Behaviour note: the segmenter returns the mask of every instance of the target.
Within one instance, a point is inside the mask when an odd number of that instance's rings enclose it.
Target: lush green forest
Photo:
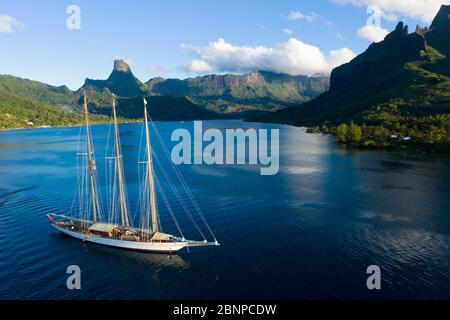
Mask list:
[[[57,106],[17,96],[7,92],[0,90],[0,129],[21,128],[26,128],[46,126],[57,126],[78,125],[82,123],[83,117],[82,113],[66,111]],[[91,116],[93,122],[103,122],[108,121],[108,117],[96,115]]]
[[[330,133],[334,134],[338,142],[347,144],[353,147],[376,148],[415,148],[423,150],[450,153],[450,115],[438,115],[418,118],[414,117],[410,117],[403,119],[396,119],[393,121],[378,125],[368,125],[364,123],[361,126],[353,122],[349,124],[343,123],[337,126],[332,126],[328,127],[325,123],[322,127],[314,127],[308,128],[308,132],[313,133]]]
[[[320,125],[315,126],[309,131],[318,131],[335,133],[337,141],[355,146],[368,147],[411,147],[437,151],[450,152],[450,79],[447,75],[450,71],[447,58],[429,46],[427,52],[421,54],[426,60],[407,63],[402,71],[403,79],[401,83],[383,91],[383,95],[394,96],[386,102],[379,102],[379,97],[374,98],[373,95],[368,95],[368,99],[364,100],[357,105],[358,108],[367,107],[367,109],[355,115],[335,121],[325,121]],[[361,134],[355,134],[355,130],[361,130]],[[345,116],[344,111],[339,116]],[[347,103],[347,107],[352,105]]]
[[[0,75],[0,90],[21,97],[57,106],[69,108],[74,105],[75,100],[74,99],[73,92],[65,86],[56,87],[39,82],[20,78],[9,75]]]

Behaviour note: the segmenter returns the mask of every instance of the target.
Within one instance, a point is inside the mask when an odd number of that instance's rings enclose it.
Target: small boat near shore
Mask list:
[[[208,241],[186,205],[163,168],[164,175],[173,189],[183,208],[203,238],[202,240],[186,240],[168,200],[163,193],[163,199],[180,235],[175,235],[163,232],[160,221],[155,190],[156,186],[153,165],[153,160],[149,128],[149,122],[152,122],[147,110],[147,102],[144,97],[144,126],[141,141],[145,141],[144,152],[144,159],[137,165],[144,165],[139,200],[139,214],[137,219],[131,219],[128,205],[120,140],[114,94],[112,98],[112,124],[113,130],[112,153],[106,156],[106,160],[110,162],[109,194],[109,200],[108,214],[103,215],[99,197],[99,185],[97,180],[95,155],[92,140],[86,94],[84,92],[84,102],[85,122],[84,126],[85,138],[81,149],[78,155],[82,157],[77,184],[75,210],[69,215],[51,213],[47,214],[51,226],[62,233],[74,238],[84,241],[117,248],[158,253],[174,253],[184,248],[204,246],[218,246],[219,244],[181,174],[171,162],[175,174],[202,222],[214,240]],[[162,139],[156,128],[152,123],[155,133],[162,143]],[[168,156],[168,149],[163,145],[165,150]]]

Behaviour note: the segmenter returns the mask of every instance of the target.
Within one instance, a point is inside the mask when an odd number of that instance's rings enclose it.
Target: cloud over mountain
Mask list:
[[[358,35],[361,37],[373,42],[381,42],[388,33],[388,30],[385,29],[381,27],[372,25],[367,25],[358,29]]]
[[[350,61],[355,55],[348,47],[330,51],[327,56],[316,46],[304,43],[300,40],[292,37],[286,41],[279,43],[274,47],[258,46],[237,46],[227,42],[223,39],[219,39],[211,42],[205,46],[195,46],[183,44],[181,46],[191,52],[195,56],[190,64],[186,65],[184,70],[195,73],[216,72],[244,72],[254,70],[262,70],[288,74],[293,76],[300,75],[329,75],[333,68],[343,63]]]

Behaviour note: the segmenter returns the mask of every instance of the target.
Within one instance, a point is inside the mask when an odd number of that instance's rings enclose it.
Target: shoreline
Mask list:
[[[40,126],[30,127],[14,128],[0,129],[0,134],[1,132],[16,131],[26,130],[39,129],[62,128],[76,127],[83,126],[84,122],[79,124],[70,125],[48,126]],[[158,122],[175,122],[196,121],[213,121],[222,120],[226,121],[231,120],[238,120],[246,122],[243,118],[219,118],[215,119],[193,119],[185,120],[181,119],[173,120],[152,120]],[[133,119],[129,121],[118,121],[119,124],[130,123],[139,123],[145,121],[142,119]],[[104,124],[108,124],[111,122],[91,122],[90,125],[92,126]],[[273,123],[274,124],[284,125],[285,124]],[[259,123],[266,123],[264,122],[256,122]]]
[[[375,151],[398,152],[404,151],[405,152],[411,152],[415,154],[432,155],[442,155],[446,156],[450,155],[450,152],[444,152],[437,150],[420,148],[416,146],[394,145],[390,145],[385,147],[367,146],[360,146],[339,142],[335,140],[335,143],[348,151],[356,150],[359,151]],[[4,132],[23,131],[37,129],[69,128],[82,126],[83,123],[79,124],[58,126],[46,126],[23,128],[18,128],[0,129],[0,134]],[[248,121],[244,119],[239,119],[247,123],[251,122],[265,124],[274,124],[288,126],[305,129],[305,133],[313,135],[315,134],[330,135],[335,139],[335,134],[331,133],[317,132],[306,132],[309,127],[303,126],[298,126],[293,124],[285,123],[261,121]],[[157,121],[166,121],[170,122],[189,121],[201,121],[199,120],[154,120]],[[140,123],[138,119],[133,121],[119,121],[118,124],[131,123]],[[106,124],[111,122],[96,122],[91,124],[91,126]],[[213,119],[216,120],[222,120],[226,121],[233,120],[239,120],[237,119]]]
[[[23,131],[35,129],[42,129],[63,128],[67,128],[83,126],[85,124],[81,123],[80,124],[68,125],[47,126],[40,126],[30,127],[16,128],[0,129],[0,134],[1,132],[18,131]],[[109,122],[95,122],[89,124],[92,126],[106,124],[111,123]],[[141,121],[118,121],[119,124],[128,123],[137,123]]]

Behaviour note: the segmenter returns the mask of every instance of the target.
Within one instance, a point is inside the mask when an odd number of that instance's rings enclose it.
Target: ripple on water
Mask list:
[[[278,176],[261,178],[255,168],[182,166],[182,170],[203,212],[221,244],[219,248],[200,248],[172,257],[123,251],[81,242],[59,234],[49,226],[46,216],[49,212],[67,213],[72,203],[72,188],[75,184],[73,171],[76,165],[73,155],[78,128],[56,129],[59,134],[56,138],[54,130],[22,132],[0,136],[0,253],[0,298],[43,299],[91,299],[270,298],[373,298],[365,288],[367,265],[376,264],[382,268],[383,290],[376,298],[450,298],[449,254],[450,250],[449,192],[450,164],[442,159],[429,160],[412,156],[402,159],[392,158],[385,153],[336,151],[327,137],[307,135],[297,128],[281,126],[280,138],[282,167]],[[134,213],[139,185],[133,177],[137,159],[131,155],[138,148],[140,125],[124,125],[128,132],[122,139],[130,202]],[[187,237],[200,237],[169,186],[163,182],[162,186]],[[82,270],[82,291],[66,290],[66,269],[69,264],[78,264]],[[103,155],[107,130],[106,126],[93,126],[97,155]],[[174,230],[173,224],[160,198],[162,220],[167,230]],[[170,139],[173,123],[158,123]],[[99,174],[104,167],[102,156],[97,156]],[[177,186],[181,198],[188,198],[181,186]],[[229,124],[220,122],[209,122],[210,126]],[[236,126],[252,126],[237,121]],[[195,213],[193,205],[187,206]]]

